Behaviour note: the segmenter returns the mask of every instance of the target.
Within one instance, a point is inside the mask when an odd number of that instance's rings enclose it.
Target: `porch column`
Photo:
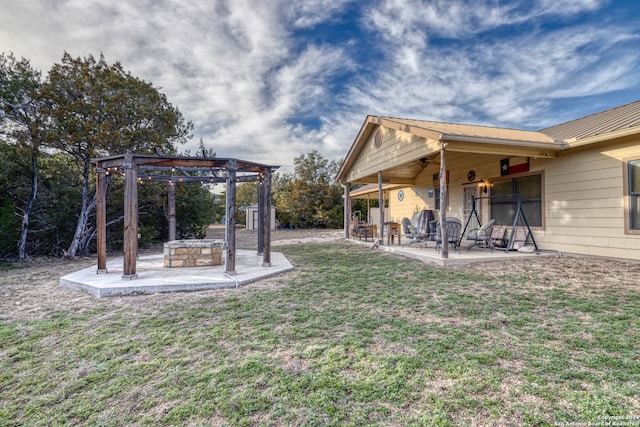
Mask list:
[[[264,216],[263,217],[263,258],[262,267],[271,267],[271,170],[265,172],[263,186],[264,186],[263,209]]]
[[[352,213],[351,211],[350,186],[350,182],[344,182],[344,238],[349,240],[350,236],[350,232],[349,230],[351,222],[351,217]]]
[[[171,181],[167,182],[168,204],[168,240],[172,241],[176,240],[176,209],[175,188],[175,184]]]
[[[441,154],[440,175],[440,227],[442,244],[441,245],[441,254],[442,258],[448,258],[448,240],[446,224],[446,213],[447,205],[446,206],[447,197],[446,162],[446,151],[447,143],[442,141],[440,153]]]
[[[136,268],[136,259],[138,251],[138,199],[137,166],[134,162],[133,155],[129,154],[125,154],[123,168],[125,173],[124,192],[124,262],[122,278],[130,280],[137,279]]]
[[[106,262],[106,170],[98,165],[97,170],[96,193],[96,220],[97,242],[97,274],[103,274],[107,273]]]
[[[225,273],[231,275],[236,274],[235,267],[235,225],[236,191],[236,178],[237,166],[235,160],[230,160],[227,167],[226,186],[226,216],[225,239]]]
[[[382,171],[378,171],[378,191],[380,211],[379,230],[379,244],[382,245],[384,240],[384,196],[382,188]]]

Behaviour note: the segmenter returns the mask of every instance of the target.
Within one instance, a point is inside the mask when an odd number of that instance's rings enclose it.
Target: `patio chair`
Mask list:
[[[462,227],[461,219],[451,217],[446,218],[446,223],[445,227],[447,232],[447,238],[448,244],[452,245],[455,251],[460,252],[459,239]],[[440,248],[442,244],[442,239],[439,222],[436,228],[436,252],[439,252]]]
[[[491,234],[490,241],[494,248],[505,248],[509,239],[505,239],[505,235],[508,229],[504,226],[494,226]]]
[[[477,246],[480,247],[488,248],[493,252],[493,242],[491,238],[495,221],[495,219],[491,219],[488,223],[481,227],[469,231],[467,235],[467,240],[474,241],[468,247],[468,251],[473,247]]]
[[[403,231],[407,239],[411,239],[402,246],[410,246],[414,244],[418,244],[421,249],[423,244],[424,244],[426,248],[426,243],[428,236],[428,232],[425,230],[421,230],[414,226],[409,219],[405,217],[401,220]]]

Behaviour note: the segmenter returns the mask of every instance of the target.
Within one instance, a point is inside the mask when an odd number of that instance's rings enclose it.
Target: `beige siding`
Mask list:
[[[570,253],[626,258],[640,260],[640,235],[625,234],[624,229],[625,212],[623,200],[623,174],[622,159],[640,158],[640,140],[635,139],[616,143],[594,145],[559,152],[558,158],[530,158],[530,173],[543,173],[543,198],[544,214],[543,227],[533,230],[539,248]],[[438,150],[434,141],[398,130],[383,128],[383,142],[379,149],[373,143],[374,131],[348,173],[351,181],[376,174],[378,170],[394,168]],[[500,160],[509,156],[503,155],[477,154],[449,151],[447,156],[449,207],[446,215],[460,218],[464,223],[462,201],[464,185],[477,185],[480,180],[491,182],[500,179]],[[435,209],[435,197],[428,197],[429,188],[434,190],[433,175],[439,173],[439,164],[435,162],[428,165],[415,179],[415,185],[403,188],[404,200],[398,200],[398,188],[389,192],[389,220],[398,222],[422,209]],[[482,223],[489,221],[489,200],[481,200],[480,205]],[[473,182],[468,181],[467,174],[472,169],[476,176]],[[434,212],[437,219],[440,212]]]
[[[380,170],[402,165],[407,162],[421,157],[432,151],[438,145],[434,142],[429,142],[424,138],[420,137],[404,132],[382,127],[380,127],[383,133],[383,141],[380,148],[375,147],[374,140],[375,130],[371,135],[352,167],[348,174],[347,181],[356,181],[361,178],[375,174]]]
[[[622,159],[626,157],[640,156],[640,147],[636,141],[615,146],[611,144],[579,150],[570,150],[561,153],[557,159],[550,160],[545,170],[545,198],[546,218],[545,229],[538,241],[540,247],[564,252],[591,255],[640,259],[640,236],[624,234],[623,176]]]
[[[437,168],[433,166],[428,166],[416,179],[416,185],[403,188],[405,198],[401,201],[398,200],[398,189],[391,192],[390,205],[390,215],[393,221],[397,222],[401,222],[402,218],[406,217],[411,218],[414,213],[426,209],[435,209],[435,202],[433,197],[429,198],[428,195],[429,184],[432,188],[432,175],[437,172]]]

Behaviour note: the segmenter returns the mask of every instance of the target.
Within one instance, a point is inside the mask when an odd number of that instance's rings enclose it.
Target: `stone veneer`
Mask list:
[[[223,242],[210,239],[203,239],[201,240],[175,240],[164,244],[164,267],[193,267],[222,265],[222,250]]]

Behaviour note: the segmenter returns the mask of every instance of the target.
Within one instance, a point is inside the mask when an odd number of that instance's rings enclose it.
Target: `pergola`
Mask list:
[[[235,275],[235,220],[236,184],[240,182],[259,182],[258,201],[259,216],[258,233],[258,254],[263,256],[263,267],[271,267],[271,174],[278,166],[271,166],[230,158],[209,158],[135,154],[128,153],[119,155],[92,160],[97,166],[96,204],[98,274],[107,273],[106,262],[106,188],[108,174],[118,174],[124,176],[124,263],[122,279],[137,279],[136,260],[138,252],[138,185],[141,180],[167,182],[169,211],[169,240],[176,240],[175,183],[226,183],[225,274]]]

